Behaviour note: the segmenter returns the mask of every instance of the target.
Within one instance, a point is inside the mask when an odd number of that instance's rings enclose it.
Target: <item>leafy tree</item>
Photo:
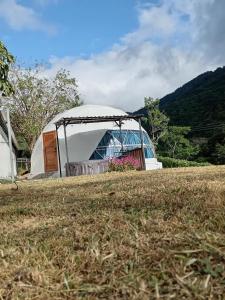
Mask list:
[[[147,112],[147,116],[144,119],[144,126],[148,132],[155,147],[157,147],[159,140],[164,136],[167,131],[167,130],[169,119],[164,113],[159,110],[159,104],[160,100],[158,99],[154,99],[150,97],[145,97],[145,108]]]
[[[0,96],[1,94],[4,96],[9,96],[13,91],[13,87],[11,83],[9,82],[8,77],[10,65],[14,63],[14,57],[9,53],[7,49],[1,41],[0,42]]]
[[[79,97],[77,84],[75,78],[71,78],[69,73],[64,70],[60,70],[55,76],[54,78],[50,79],[42,76],[41,70],[38,66],[34,69],[27,69],[15,68],[12,72],[12,80],[15,90],[14,95],[10,101],[11,114],[12,124],[15,132],[18,137],[21,144],[25,144],[30,154],[38,137],[45,126],[54,116],[63,111],[80,105],[81,103]]]
[[[160,140],[158,149],[160,154],[160,155],[173,158],[180,159],[190,159],[197,155],[199,151],[199,148],[191,143],[187,137],[191,129],[189,127],[169,126],[167,131],[164,135]]]
[[[225,164],[225,140],[224,138],[224,142],[223,144],[217,143],[215,147],[215,152],[213,153],[214,159],[214,161],[218,164]]]
[[[203,155],[206,156],[211,154],[211,157],[209,157],[209,161],[216,164],[225,164],[225,127],[224,129],[220,128],[222,129],[216,133],[210,138],[209,137],[208,142],[204,150]]]

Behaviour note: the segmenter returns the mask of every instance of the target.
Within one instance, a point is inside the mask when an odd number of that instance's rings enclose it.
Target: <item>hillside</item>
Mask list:
[[[225,81],[225,67],[222,67],[213,72],[207,72],[197,77],[178,89],[174,92],[164,97],[160,101],[160,110],[164,112],[170,119],[170,125],[187,126],[191,127],[189,138],[200,150],[198,154],[195,158],[201,161],[207,161],[214,164],[225,164]],[[143,108],[133,113],[136,114],[147,114],[146,109]]]
[[[196,135],[200,135],[207,136],[212,134],[219,129],[223,128],[225,123],[225,67],[216,70],[204,73],[179,88],[174,92],[164,97],[160,100],[160,109],[166,113],[170,118],[170,124],[172,125],[191,126]],[[135,114],[146,114],[145,107],[135,112]]]
[[[225,230],[224,226],[225,210],[225,167],[206,167],[202,168],[175,169],[146,172],[136,172],[98,175],[54,180],[44,180],[24,182],[19,183],[19,191],[12,190],[10,185],[0,185],[0,259],[1,264],[0,281],[0,299],[9,299],[118,299],[222,299],[224,295],[225,272],[224,263]]]
[[[160,104],[160,108],[165,111],[170,118],[172,125],[188,125],[195,129],[202,127],[201,134],[205,131],[206,127],[214,127],[225,123],[225,67],[219,68],[213,72],[207,72],[192,80],[174,92],[161,99]]]

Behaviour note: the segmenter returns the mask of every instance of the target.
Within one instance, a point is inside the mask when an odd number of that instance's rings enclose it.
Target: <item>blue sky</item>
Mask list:
[[[201,73],[225,65],[225,1],[221,0],[0,0],[0,38],[17,58],[17,62],[25,66],[33,66],[34,62],[42,62],[45,66],[41,75],[52,79],[57,71],[62,68],[68,70],[72,76],[77,79],[82,100],[86,103],[90,103],[110,105],[131,111],[144,105],[144,97],[148,96],[160,98],[174,90]]]
[[[46,60],[53,55],[58,57],[69,56],[80,56],[84,57],[107,50],[114,44],[119,41],[120,37],[131,31],[135,30],[138,24],[137,15],[137,6],[140,5],[140,1],[132,0],[71,0],[46,1],[24,0],[16,2],[26,7],[33,9],[38,17],[46,26],[46,30],[30,30],[28,26],[24,26],[22,30],[11,27],[4,19],[0,19],[1,37],[7,45],[10,50],[22,61],[27,62],[34,60]],[[52,28],[49,31],[48,27]]]

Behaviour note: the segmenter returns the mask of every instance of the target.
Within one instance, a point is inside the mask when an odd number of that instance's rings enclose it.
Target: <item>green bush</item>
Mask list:
[[[206,162],[199,163],[199,162],[183,160],[179,159],[176,159],[168,157],[158,156],[158,160],[161,162],[162,162],[164,168],[170,168],[187,167],[194,167],[209,166],[210,164]]]
[[[8,179],[0,179],[0,184],[7,184],[11,183],[11,179],[6,180]]]

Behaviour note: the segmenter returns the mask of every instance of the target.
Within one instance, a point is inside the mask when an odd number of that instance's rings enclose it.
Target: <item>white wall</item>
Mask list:
[[[75,162],[84,160],[88,160],[91,155],[104,135],[106,131],[105,129],[101,130],[91,131],[88,132],[73,134],[68,130],[68,139],[67,139],[69,159],[70,162]],[[43,143],[43,139],[42,134],[36,143],[35,147],[32,153],[31,160],[32,164],[31,165],[31,172],[30,176],[32,177],[41,174],[45,173],[44,166]],[[63,126],[59,130],[59,140],[60,152],[61,166],[62,174],[65,175],[66,153],[65,147],[65,143],[63,131]],[[67,129],[70,129],[69,125]]]
[[[5,133],[3,132],[1,128],[0,129],[0,178],[3,179],[7,179],[11,178],[11,172],[10,155],[10,150]],[[13,158],[14,172],[14,176],[18,175],[17,174],[16,169],[16,157],[14,152],[13,154]]]

